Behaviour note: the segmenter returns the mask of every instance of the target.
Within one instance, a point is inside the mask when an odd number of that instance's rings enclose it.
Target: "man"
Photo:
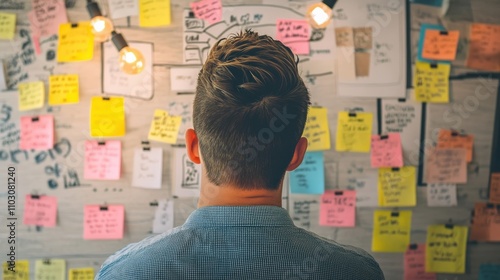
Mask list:
[[[189,158],[195,163],[203,166],[202,181],[198,209],[194,211],[183,225],[165,233],[128,246],[109,258],[103,265],[96,279],[145,279],[149,280],[164,279],[333,279],[376,280],[385,279],[379,266],[370,255],[360,249],[335,243],[295,226],[286,210],[280,207],[283,178],[286,170],[291,171],[300,165],[307,147],[307,139],[301,137],[305,124],[309,100],[309,93],[299,75],[295,58],[289,48],[268,36],[260,36],[250,30],[217,42],[212,49],[199,75],[194,105],[193,119],[194,129],[186,131],[186,145]]]

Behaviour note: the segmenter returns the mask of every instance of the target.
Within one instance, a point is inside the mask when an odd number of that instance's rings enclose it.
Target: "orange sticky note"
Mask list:
[[[472,162],[473,152],[474,135],[468,135],[462,134],[449,130],[441,129],[438,137],[437,148],[462,148],[467,150],[467,162]]]
[[[330,191],[326,192],[321,196],[320,207],[320,219],[319,224],[323,226],[346,227],[354,227],[355,225],[356,192],[351,190],[339,190],[337,191]]]
[[[47,227],[52,227],[56,226],[57,208],[57,198],[50,196],[41,196],[25,195],[25,205],[23,219],[23,224],[28,225],[33,225]]]
[[[67,75],[51,75],[49,79],[49,92],[48,97],[49,101],[49,105],[59,105],[77,103],[79,102],[79,82],[77,74],[71,74]]]
[[[309,38],[310,36],[310,26],[307,20],[282,19],[278,19],[276,23],[276,39],[280,41],[285,45],[291,49],[293,53],[298,54],[303,54],[308,55],[310,52]]]
[[[86,141],[85,144],[84,178],[91,180],[117,180],[120,178],[121,170],[121,142],[117,140],[110,140],[105,142],[91,141]]]
[[[493,203],[500,203],[500,173],[492,173],[491,175],[490,184],[489,197],[489,201]]]
[[[462,184],[467,182],[467,151],[464,149],[435,149],[430,151],[429,155],[427,157],[426,169],[427,183],[453,183]]]
[[[425,271],[425,244],[410,244],[407,249],[404,256],[404,280],[436,280],[436,273],[429,273]]]
[[[216,23],[220,21],[222,17],[222,5],[221,0],[200,0],[202,1],[191,2],[190,5],[191,9],[196,17],[205,20],[210,24]]]
[[[20,135],[20,149],[23,150],[47,150],[53,148],[54,144],[54,119],[52,115],[41,115],[35,117],[25,116],[21,117],[20,124],[21,122]]]
[[[500,71],[500,25],[496,25],[476,23],[472,23],[470,26],[469,47],[468,55],[466,63],[466,66],[470,68],[487,71],[493,71],[497,72]]]
[[[456,56],[457,49],[459,37],[459,31],[443,31],[439,30],[427,29],[425,32],[422,55],[423,58],[433,60],[454,60]]]
[[[98,240],[119,239],[123,239],[124,227],[124,205],[110,205],[106,206],[92,205],[86,205],[84,209],[84,239],[89,240]]]
[[[481,202],[477,202],[475,205],[473,214],[471,222],[470,233],[470,240],[490,242],[500,242],[500,204],[487,203]]]
[[[375,168],[380,167],[403,167],[403,159],[402,150],[401,137],[399,133],[390,133],[386,135],[372,135],[371,142],[371,167]]]

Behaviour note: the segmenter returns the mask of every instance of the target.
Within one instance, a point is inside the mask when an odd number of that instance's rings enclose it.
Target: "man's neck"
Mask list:
[[[281,195],[281,186],[278,190],[257,189],[247,190],[234,186],[229,185],[221,186],[217,186],[210,183],[202,184],[200,191],[200,197],[198,203],[198,207],[213,206],[249,206],[264,205],[281,207],[282,198]]]

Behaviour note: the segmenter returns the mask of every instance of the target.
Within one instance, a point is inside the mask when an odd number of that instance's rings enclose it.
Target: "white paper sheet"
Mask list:
[[[171,92],[184,93],[194,93],[196,90],[197,80],[200,69],[199,67],[174,67],[170,69]]]
[[[152,232],[156,234],[166,232],[174,227],[174,220],[173,222],[174,214],[174,201],[164,199],[159,201],[155,213],[153,223],[153,227]]]
[[[173,171],[172,175],[173,181],[173,195],[179,197],[199,197],[200,186],[201,180],[201,165],[195,164],[188,158],[186,148],[181,146],[173,147],[172,167]]]
[[[162,148],[154,147],[148,151],[141,148],[136,148],[134,151],[133,176],[132,181],[132,186],[137,187],[153,189],[160,189],[162,181],[162,172],[163,152]]]
[[[136,0],[109,0],[108,3],[111,15],[113,19],[121,18],[131,16],[137,16],[139,8],[138,7],[138,1]]]
[[[457,205],[457,197],[456,184],[442,183],[429,183],[427,186],[427,203],[429,207],[448,207]]]

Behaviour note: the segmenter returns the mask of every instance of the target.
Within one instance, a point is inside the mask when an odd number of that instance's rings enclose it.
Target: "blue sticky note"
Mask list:
[[[430,63],[434,63],[438,62],[435,60],[431,60],[423,58],[422,55],[423,45],[425,37],[425,33],[427,29],[443,31],[447,31],[446,30],[443,26],[439,25],[427,24],[422,24],[421,26],[418,44],[418,48],[417,57],[418,61],[420,61]],[[439,63],[444,63],[449,64],[452,62],[448,61],[441,61],[440,59]]]
[[[443,0],[411,0],[412,3],[427,5],[431,6],[440,7],[442,6]]]
[[[324,166],[324,159],[323,152],[307,152],[304,157],[303,161],[299,167],[290,173],[290,185],[291,193],[298,194],[323,194],[325,185]]]
[[[479,279],[480,280],[500,280],[500,264],[481,264],[480,266]]]

